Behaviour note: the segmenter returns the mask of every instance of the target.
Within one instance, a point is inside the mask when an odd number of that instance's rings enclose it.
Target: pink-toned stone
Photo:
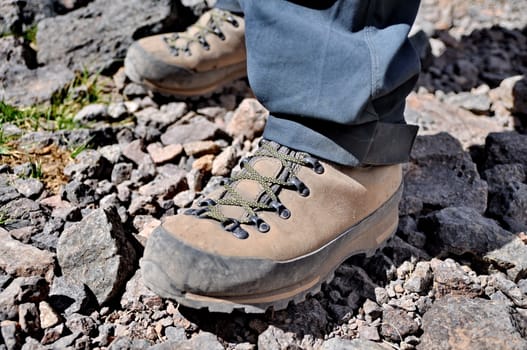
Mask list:
[[[147,150],[154,163],[161,164],[173,160],[182,153],[183,147],[179,144],[172,144],[165,146],[159,143],[154,143],[147,146]]]
[[[209,172],[212,170],[212,166],[215,156],[211,154],[209,154],[203,156],[199,158],[193,163],[192,168],[195,169],[200,170],[204,172]]]
[[[192,156],[199,157],[206,154],[216,154],[220,151],[220,147],[213,141],[195,141],[197,142],[192,142],[184,144],[183,147],[187,155]]]
[[[267,117],[269,113],[256,99],[248,98],[243,100],[239,106],[235,111],[230,121],[227,126],[226,130],[228,134],[235,138],[247,139],[251,140],[260,135],[263,131]]]

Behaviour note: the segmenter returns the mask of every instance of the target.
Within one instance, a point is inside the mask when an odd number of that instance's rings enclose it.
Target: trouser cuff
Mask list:
[[[408,162],[411,149],[419,127],[414,125],[398,124],[375,121],[359,125],[350,126],[335,124],[330,125],[318,123],[314,121],[306,122],[304,118],[302,124],[294,120],[269,116],[263,137],[294,149],[306,152],[316,156],[339,164],[351,166],[368,165],[384,165]]]
[[[219,0],[215,3],[217,4],[213,7],[220,9],[229,11],[235,13],[239,14],[243,14],[243,12],[238,0]]]

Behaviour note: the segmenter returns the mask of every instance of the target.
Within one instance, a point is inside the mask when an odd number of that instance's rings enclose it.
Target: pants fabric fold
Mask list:
[[[420,67],[419,58],[408,39],[408,34],[417,12],[420,0],[333,0],[329,1],[243,0],[219,0],[216,7],[244,13],[246,24],[247,65],[249,82],[257,98],[271,112],[263,136],[295,149],[305,151],[327,160],[349,166],[391,164],[407,161],[417,130],[416,126],[407,125],[404,120],[405,98],[414,86]]]

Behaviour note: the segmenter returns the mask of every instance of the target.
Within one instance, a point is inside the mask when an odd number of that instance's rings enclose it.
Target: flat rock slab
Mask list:
[[[115,209],[99,209],[93,211],[80,222],[67,228],[61,236],[57,248],[57,257],[65,277],[79,283],[83,283],[93,292],[99,304],[103,304],[117,295],[135,269],[136,261],[136,253],[122,226],[120,218]]]
[[[199,120],[190,124],[180,125],[174,125],[168,128],[168,129],[161,137],[162,143],[166,145],[173,144],[185,144],[191,142],[208,140],[213,138],[218,133],[219,129],[217,125],[206,120]]]
[[[11,275],[19,277],[41,276],[47,278],[49,282],[53,278],[54,260],[54,254],[39,249],[27,244],[24,244],[12,238],[6,230],[0,228],[0,269]]]
[[[481,180],[476,168],[468,153],[464,152],[458,140],[446,133],[441,133],[436,135],[418,137],[412,150],[410,162],[407,167],[404,179],[405,187],[400,209],[402,215],[419,214],[422,210],[429,211],[454,206],[462,206],[474,208],[479,213],[485,212],[487,205],[487,183]]]
[[[81,69],[86,68],[91,72],[112,70],[121,64],[128,48],[135,39],[173,28],[177,23],[176,2],[169,0],[117,0],[109,2],[105,0],[96,0],[85,7],[61,16],[46,19],[38,23],[37,40],[39,49],[37,56],[39,63],[50,64],[60,63],[71,69]]]
[[[527,340],[523,339],[514,317],[521,317],[513,311],[510,307],[499,302],[486,300],[481,298],[471,299],[464,297],[452,297],[448,296],[434,303],[432,307],[423,317],[423,326],[424,332],[417,350],[447,350],[482,349],[505,350],[522,350],[527,348]]]

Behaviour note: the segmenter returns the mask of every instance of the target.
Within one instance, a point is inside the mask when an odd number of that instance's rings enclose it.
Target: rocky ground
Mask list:
[[[405,191],[397,235],[372,257],[356,256],[339,267],[333,281],[303,303],[263,315],[215,314],[186,308],[150,293],[141,282],[138,264],[144,242],[162,218],[190,205],[195,198],[219,185],[241,158],[255,149],[268,112],[255,100],[243,79],[210,96],[185,101],[151,94],[126,79],[121,66],[126,49],[135,38],[188,25],[207,4],[201,1],[67,0],[29,1],[0,0],[0,127],[0,349],[257,349],[446,349],[527,349],[527,101],[527,3],[523,1],[472,0],[458,3],[450,0],[424,0],[411,38],[422,56],[423,74],[408,100],[407,119],[422,126],[409,163],[405,167]]]

